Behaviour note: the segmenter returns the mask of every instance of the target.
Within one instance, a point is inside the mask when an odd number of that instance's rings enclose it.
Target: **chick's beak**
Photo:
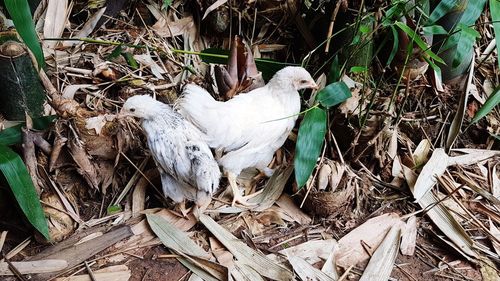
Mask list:
[[[311,82],[309,88],[313,89],[314,90],[318,90],[319,88],[319,87],[315,82]]]

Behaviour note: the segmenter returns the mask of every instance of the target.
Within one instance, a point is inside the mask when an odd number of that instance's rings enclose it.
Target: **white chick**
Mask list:
[[[268,166],[271,161],[276,150],[282,146],[293,128],[301,108],[299,90],[309,88],[317,88],[316,83],[308,72],[302,67],[286,67],[276,73],[270,81],[263,87],[255,89],[245,94],[240,94],[225,102],[216,101],[207,91],[197,85],[191,84],[186,85],[182,96],[176,104],[177,110],[204,133],[209,146],[225,153],[219,160],[219,164],[223,167],[233,192],[233,206],[237,203],[246,206],[250,205],[240,193],[235,179],[243,169],[253,167],[258,169],[269,177],[273,171]]]
[[[210,202],[211,196],[218,187],[221,174],[219,167],[213,156],[211,151],[206,142],[203,141],[201,132],[168,105],[155,100],[151,97],[146,95],[131,96],[124,104],[119,116],[133,116],[141,119],[142,127],[146,135],[149,148],[160,172],[163,192],[175,202],[180,204],[183,209],[184,199],[193,200],[203,211]]]

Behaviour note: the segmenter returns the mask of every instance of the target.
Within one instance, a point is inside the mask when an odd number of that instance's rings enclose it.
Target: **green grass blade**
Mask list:
[[[324,138],[326,131],[326,127],[327,115],[325,110],[317,107],[307,111],[299,129],[294,162],[295,176],[297,184],[300,188],[305,185],[315,166],[323,145]]]
[[[492,111],[500,102],[500,87],[497,87],[494,91],[488,98],[484,104],[476,113],[471,122],[471,123],[475,123]]]
[[[324,88],[317,94],[316,99],[320,104],[327,108],[338,104],[346,100],[352,96],[350,91],[345,82],[341,81],[340,82],[336,82],[328,85]]]
[[[421,39],[419,35],[404,23],[400,22],[396,22],[395,25],[397,26],[402,30],[417,44],[419,48],[423,50],[426,54],[437,62],[444,64],[445,64],[444,61],[433,52],[430,49],[425,42]]]
[[[339,60],[337,55],[334,56],[330,69],[327,81],[329,82],[327,83],[331,83],[339,81],[341,77],[341,67],[339,63]]]
[[[498,0],[490,0],[490,11],[492,19],[495,36],[496,43],[497,49],[497,54],[500,54],[500,1]],[[497,58],[498,63],[500,69],[500,58]]]
[[[27,0],[5,0],[4,2],[7,9],[10,15],[18,33],[28,47],[34,55],[38,63],[38,68],[44,68],[45,64],[43,52],[39,42],[39,39],[36,32],[34,23],[31,14],[30,8]]]
[[[0,169],[4,175],[21,209],[31,224],[36,229],[48,240],[50,240],[49,232],[47,222],[41,205],[30,176],[25,165],[18,154],[6,146],[0,144]]]

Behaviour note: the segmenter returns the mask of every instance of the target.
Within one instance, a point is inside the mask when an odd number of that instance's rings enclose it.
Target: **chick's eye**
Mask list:
[[[130,108],[130,112],[135,112],[135,108]]]
[[[306,80],[301,80],[300,82],[301,84],[305,84],[309,82]]]

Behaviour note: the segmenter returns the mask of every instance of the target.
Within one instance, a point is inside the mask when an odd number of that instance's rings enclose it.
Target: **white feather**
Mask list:
[[[282,146],[293,127],[300,111],[300,102],[299,89],[316,86],[309,73],[301,67],[287,67],[280,71],[271,79],[267,85],[244,94],[238,95],[226,102],[219,102],[213,99],[207,91],[200,87],[189,83],[184,90],[183,95],[176,105],[177,110],[202,131],[209,146],[221,150],[225,153],[219,161],[225,170],[238,175],[244,168],[255,167],[264,171],[272,158],[275,151]]]

